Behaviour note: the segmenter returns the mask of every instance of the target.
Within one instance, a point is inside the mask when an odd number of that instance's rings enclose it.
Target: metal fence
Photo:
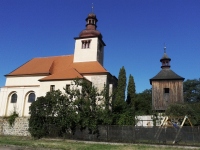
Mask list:
[[[108,126],[98,126],[98,133],[94,134],[90,134],[88,130],[87,129],[83,130],[76,129],[75,133],[73,135],[70,131],[65,133],[63,137],[67,139],[81,140],[92,141],[99,141],[112,142],[133,143],[151,143],[157,144],[155,143],[169,144],[173,144],[194,145],[198,145],[199,142],[200,144],[200,128],[198,127],[184,126],[182,128],[174,127],[166,127],[162,128],[158,127],[146,127],[124,126],[119,126],[112,125]],[[61,137],[61,135],[59,132],[58,128],[52,125],[50,126],[49,127],[49,133],[48,137]]]

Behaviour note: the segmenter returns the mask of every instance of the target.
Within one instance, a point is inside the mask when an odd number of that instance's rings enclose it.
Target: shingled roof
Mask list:
[[[73,55],[65,55],[63,56],[54,56],[50,57],[34,58],[29,61],[5,76],[38,76],[42,75],[47,76],[39,80],[41,81],[54,80],[72,79],[79,78],[83,78],[83,74],[104,74],[109,72],[97,61],[87,62],[83,62],[73,63]]]
[[[178,75],[173,71],[170,69],[170,65],[171,57],[170,59],[166,53],[166,47],[164,47],[164,54],[162,58],[161,57],[160,61],[162,64],[161,68],[163,69],[157,74],[157,75],[150,79],[150,84],[152,84],[152,81],[165,80],[182,80],[183,82],[184,78]]]
[[[152,81],[159,80],[184,80],[184,78],[178,75],[173,71],[169,68],[165,69],[162,69],[157,75],[150,79],[150,84],[152,84]]]

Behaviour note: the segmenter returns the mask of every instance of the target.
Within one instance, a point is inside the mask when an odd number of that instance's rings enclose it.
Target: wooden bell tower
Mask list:
[[[164,47],[164,54],[160,61],[162,65],[161,67],[162,69],[157,75],[150,79],[150,83],[152,86],[152,109],[158,111],[165,111],[170,104],[177,103],[182,103],[184,102],[183,95],[183,84],[184,78],[178,75],[173,71],[170,68],[170,63],[171,59],[167,56],[166,51],[166,47]]]

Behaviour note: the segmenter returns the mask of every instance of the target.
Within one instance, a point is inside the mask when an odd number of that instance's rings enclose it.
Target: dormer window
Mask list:
[[[90,48],[90,44],[91,40],[82,40],[82,49],[86,49]]]

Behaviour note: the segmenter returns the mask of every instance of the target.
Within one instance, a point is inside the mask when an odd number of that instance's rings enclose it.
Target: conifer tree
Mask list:
[[[122,112],[123,108],[124,110],[125,102],[125,98],[126,82],[126,72],[124,66],[120,69],[118,79],[117,91],[116,89],[115,100],[113,102],[113,111],[116,112],[120,112],[118,113]]]
[[[136,92],[134,79],[132,75],[131,76],[130,74],[129,79],[127,90],[127,96],[126,103],[129,105],[135,106],[134,105]]]

